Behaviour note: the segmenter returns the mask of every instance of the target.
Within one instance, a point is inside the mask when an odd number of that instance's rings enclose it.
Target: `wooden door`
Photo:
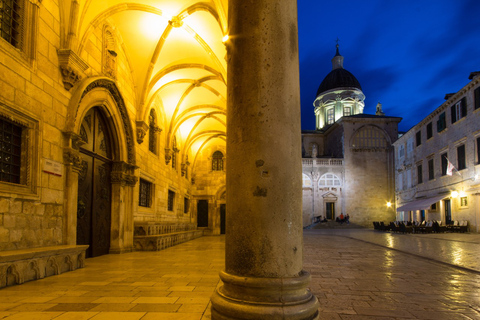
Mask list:
[[[335,203],[333,202],[326,202],[326,218],[330,220],[334,220],[335,218]]]
[[[221,204],[220,207],[220,234],[225,234],[226,228],[226,204]]]
[[[110,241],[111,219],[111,184],[110,180],[111,164],[111,151],[110,138],[106,124],[100,112],[97,108],[92,108],[83,119],[80,135],[85,144],[81,147],[82,169],[79,175],[77,215],[77,244],[85,244],[90,246],[86,253],[88,257],[93,257],[109,253]]]
[[[197,207],[197,227],[208,227],[208,201],[206,200],[198,200]]]

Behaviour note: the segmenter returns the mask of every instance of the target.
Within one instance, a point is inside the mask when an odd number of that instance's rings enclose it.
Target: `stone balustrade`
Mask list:
[[[55,246],[16,250],[12,250],[0,252],[0,288],[20,284],[29,281],[36,280],[74,270],[84,267],[85,259],[85,252],[89,245],[62,245],[60,246]]]
[[[136,251],[159,251],[196,238],[203,236],[203,230],[197,230],[196,224],[186,223],[181,224],[177,223],[173,224],[169,223],[145,222],[136,222],[134,230],[134,246]]]
[[[313,166],[311,167],[320,166],[343,166],[343,159],[329,159],[319,158],[315,159],[309,158],[303,158],[302,161],[302,165],[305,166]]]

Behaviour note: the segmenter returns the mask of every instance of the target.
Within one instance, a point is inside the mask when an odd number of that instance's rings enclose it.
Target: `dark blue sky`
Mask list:
[[[471,71],[480,71],[480,0],[405,0],[401,1],[379,0],[356,0],[336,1],[298,0],[299,45],[302,116],[302,129],[307,130],[315,129],[315,121],[313,103],[318,87],[323,79],[332,69],[331,60],[335,53],[336,38],[339,38],[340,52],[344,59],[344,68],[352,73],[359,81],[366,96],[364,113],[374,114],[377,101],[381,102],[386,115],[403,117],[398,129],[405,132],[443,103],[445,94],[456,92],[469,82],[468,77]]]

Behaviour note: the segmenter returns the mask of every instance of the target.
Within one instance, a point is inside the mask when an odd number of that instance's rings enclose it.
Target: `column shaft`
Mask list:
[[[254,0],[229,0],[229,41],[227,45],[228,82],[227,141],[227,166],[226,263],[225,272],[220,273],[224,284],[212,297],[212,319],[315,319],[317,315],[318,301],[306,288],[310,278],[302,269],[303,236],[302,231],[302,186],[299,78],[296,0]]]

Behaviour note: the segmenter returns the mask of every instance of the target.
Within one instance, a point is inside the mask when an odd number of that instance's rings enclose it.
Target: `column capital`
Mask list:
[[[123,186],[129,186],[134,187],[139,179],[134,175],[134,171],[137,167],[122,161],[117,161],[113,163],[111,174],[111,184],[119,184]]]
[[[69,166],[72,168],[73,172],[80,173],[83,167],[82,160],[81,160],[79,151],[75,149],[67,147],[68,148],[64,148],[64,165]]]

